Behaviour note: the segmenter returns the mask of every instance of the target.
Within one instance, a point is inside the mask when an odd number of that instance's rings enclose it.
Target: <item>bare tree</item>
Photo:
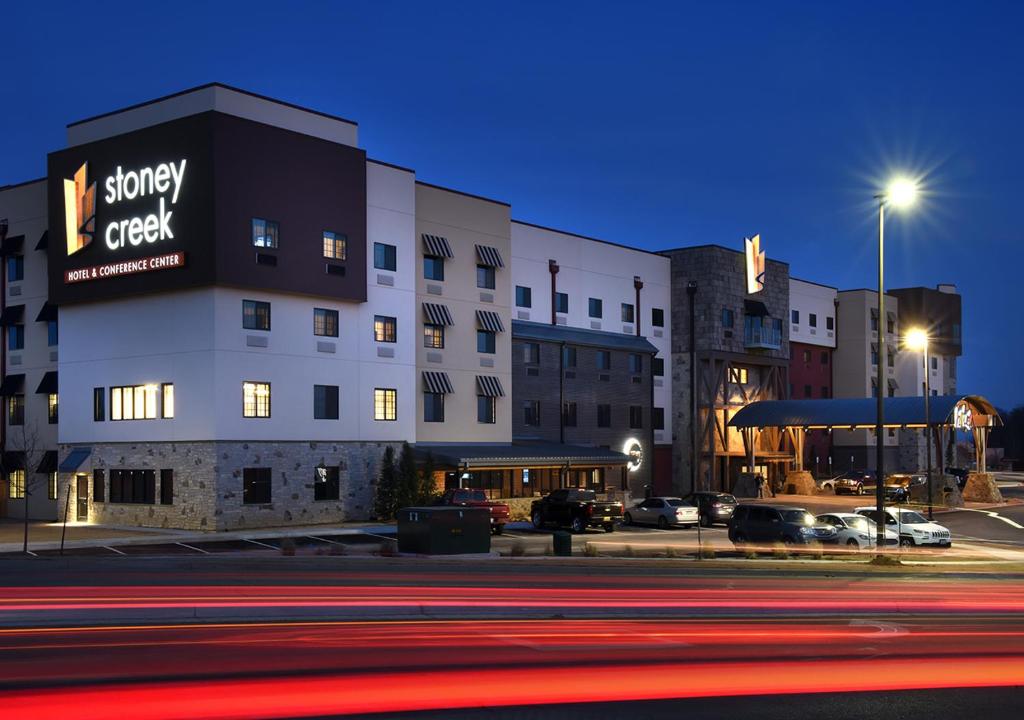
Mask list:
[[[22,422],[16,435],[20,442],[23,459],[24,488],[23,497],[23,517],[24,525],[23,552],[28,554],[29,522],[29,505],[31,496],[38,490],[45,490],[49,479],[48,475],[37,473],[36,469],[41,459],[39,447],[40,443],[38,425],[33,421],[32,423]]]

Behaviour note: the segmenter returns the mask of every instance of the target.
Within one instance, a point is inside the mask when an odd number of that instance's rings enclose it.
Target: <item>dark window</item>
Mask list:
[[[555,297],[555,310],[559,313],[569,313],[569,296],[565,293],[556,292]]]
[[[829,356],[827,351],[822,351],[820,357],[822,366],[823,365],[827,365],[829,362]]]
[[[444,411],[444,394],[440,393],[424,393],[424,422],[444,422],[445,418]]]
[[[339,314],[337,310],[318,308],[314,308],[314,336],[338,337],[339,333]]]
[[[821,386],[821,397],[826,399],[830,397],[829,387],[825,386]]]
[[[395,271],[397,266],[396,257],[396,247],[392,245],[374,242],[374,268],[391,271]]]
[[[659,377],[664,376],[664,359],[656,357],[652,359],[652,371],[653,375]]]
[[[314,419],[339,419],[339,386],[327,385],[314,385]]]
[[[397,319],[393,317],[376,315],[374,319],[374,341],[381,342],[395,343],[397,332]]]
[[[871,319],[870,326],[871,330],[877,332],[878,328],[878,319],[876,316],[872,316]]]
[[[429,256],[425,256],[423,260],[423,274],[425,279],[429,280],[440,281],[444,281],[444,259],[440,257]]]
[[[807,398],[811,398],[812,396],[812,390],[811,385],[804,385],[803,392],[804,390],[804,397]]]
[[[817,327],[817,317],[815,313],[810,313],[808,316],[808,323],[810,327],[815,328]]]
[[[871,364],[873,365],[877,365],[878,363],[878,354],[877,350],[873,349],[871,351]]]
[[[652,308],[652,327],[664,327],[664,310],[660,308]]]
[[[170,469],[161,469],[160,474],[160,504],[165,505],[173,505],[174,470]]]
[[[563,368],[575,368],[577,365],[577,351],[575,347],[565,346],[562,350],[562,364]]]
[[[23,394],[11,395],[8,399],[8,424],[14,426],[20,426],[24,424],[24,416],[25,406]]]
[[[487,396],[478,396],[477,405],[478,423],[484,423],[491,424],[495,423],[495,398]]]
[[[565,402],[563,405],[563,425],[567,427],[577,427],[577,402]]]
[[[888,389],[888,396],[891,397],[895,397],[895,388],[890,385]],[[894,436],[894,431],[890,429],[890,436]]]
[[[519,307],[528,308],[532,307],[532,291],[530,287],[520,286],[516,286],[516,305]]]
[[[277,249],[279,244],[279,223],[275,221],[271,221],[259,218],[252,218],[252,242],[255,247]]]
[[[606,428],[611,426],[611,404],[599,404],[597,407],[597,427],[601,427]]]
[[[938,365],[937,364],[937,357],[933,356],[930,359],[931,369],[933,370],[937,370]]]
[[[588,305],[588,313],[590,318],[599,319],[603,317],[603,303],[602,299],[596,298],[589,298]]]
[[[795,309],[791,309],[791,320],[792,324],[799,324],[800,320],[799,310]]]
[[[665,415],[664,408],[656,407],[652,407],[652,422],[654,430],[664,430],[664,417]]]
[[[538,343],[525,343],[522,345],[523,349],[523,360],[525,364],[532,365],[539,365],[540,361],[540,347]]]
[[[833,330],[834,328],[834,318],[831,316],[826,316],[826,329],[829,330]]]
[[[347,236],[327,231],[323,231],[323,254],[325,258],[337,260],[346,260],[347,250]]]
[[[52,320],[47,322],[47,330],[48,346],[53,347],[58,345],[59,335],[58,321]]]
[[[253,330],[269,331],[271,328],[271,306],[269,302],[256,301],[250,300],[243,300],[243,328]]]
[[[315,469],[314,482],[314,501],[321,501],[338,500],[340,497],[340,468],[336,466],[327,467],[319,466]]]
[[[131,470],[111,469],[109,473],[110,492],[108,500],[112,503],[137,504],[156,504],[156,475],[154,470]]]
[[[17,282],[23,280],[24,276],[24,257],[20,255],[12,255],[8,257],[7,266],[8,282]]]
[[[632,304],[622,303],[621,308],[621,320],[625,323],[634,323],[634,307]]]
[[[105,483],[104,470],[100,469],[93,470],[93,498],[94,502],[105,502]]]
[[[891,317],[887,319],[887,333],[895,333],[895,321]]]
[[[434,349],[443,349],[445,335],[444,330],[444,326],[432,324],[424,324],[424,347]]]
[[[495,345],[496,333],[485,330],[477,330],[477,352],[480,353],[494,354],[496,352]]]
[[[734,325],[734,310],[726,308],[722,310],[722,326],[725,328],[732,328]]]
[[[596,353],[596,361],[597,369],[602,370],[610,370],[611,366],[611,355],[610,351],[604,350],[598,350]]]
[[[887,354],[887,362],[889,368],[894,367],[895,356],[893,352],[889,351]]]
[[[629,406],[629,425],[631,429],[642,429],[643,425],[643,417],[642,406],[637,405]]]
[[[94,407],[94,421],[105,421],[105,388],[100,387],[98,388],[94,388],[93,403]]]
[[[243,504],[270,504],[272,496],[271,485],[272,472],[271,468],[243,468]]]
[[[524,424],[527,426],[540,426],[540,401],[524,401],[523,405],[524,415]]]
[[[629,356],[629,372],[632,374],[640,374],[643,370],[643,356],[632,352]]]
[[[476,270],[477,278],[477,288],[494,289],[495,287],[495,271],[492,266],[478,265]]]
[[[8,350],[15,351],[24,349],[24,325],[20,324],[8,326]]]

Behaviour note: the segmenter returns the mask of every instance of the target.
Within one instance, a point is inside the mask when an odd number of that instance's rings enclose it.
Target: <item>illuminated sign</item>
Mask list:
[[[146,167],[125,172],[119,164],[114,174],[107,177],[104,184],[105,190],[104,201],[108,206],[149,196],[160,196],[156,211],[143,217],[137,216],[110,221],[107,225],[104,235],[107,247],[112,250],[123,248],[126,242],[133,246],[138,246],[145,242],[150,243],[174,237],[170,222],[174,211],[167,211],[168,204],[173,205],[177,203],[185,171],[187,160],[183,159],[178,163],[161,163],[154,167]],[[170,203],[165,197],[170,192]]]
[[[630,460],[627,465],[630,472],[635,472],[640,468],[643,460],[643,451],[641,443],[634,438],[630,438],[624,443],[622,451],[625,455],[629,456]]]
[[[744,238],[746,272],[747,294],[753,294],[763,290],[766,264],[766,253],[760,250],[760,235],[756,234],[753,238]]]
[[[110,278],[157,270],[171,269],[183,267],[185,263],[185,255],[182,251],[168,254],[109,263],[95,266],[66,270],[64,275],[65,283],[76,283],[90,280]]]
[[[969,406],[962,401],[955,406],[953,416],[953,428],[956,430],[962,430],[966,431],[973,430],[973,415]]]
[[[83,249],[91,243],[95,230],[95,208],[96,182],[88,184],[88,162],[82,164],[71,179],[64,179],[63,186],[67,251],[69,256]]]

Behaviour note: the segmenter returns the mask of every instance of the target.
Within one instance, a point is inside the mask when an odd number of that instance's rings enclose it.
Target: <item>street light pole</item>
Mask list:
[[[886,356],[885,342],[884,307],[884,223],[886,196],[882,195],[877,198],[879,202],[878,247],[878,288],[877,292],[878,308],[877,328],[878,340],[878,347],[876,371],[876,387],[877,413],[875,430],[876,440],[876,547],[880,552],[885,546],[884,487],[884,406],[883,379],[883,360]]]
[[[924,343],[923,354],[925,378],[925,396],[924,400],[925,428],[924,433],[926,444],[926,466],[927,488],[928,512],[928,519],[933,521],[933,504],[932,471],[931,443],[930,432],[930,372],[928,348],[927,338]]]

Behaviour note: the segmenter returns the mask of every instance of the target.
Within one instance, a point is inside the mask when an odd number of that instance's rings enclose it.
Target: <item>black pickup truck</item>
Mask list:
[[[615,531],[615,524],[621,520],[623,509],[622,502],[597,501],[595,491],[569,488],[554,491],[545,497],[533,502],[531,509],[531,519],[534,527],[539,529],[548,524],[571,527],[572,531],[578,533],[584,532],[588,527],[601,527],[608,533]]]

